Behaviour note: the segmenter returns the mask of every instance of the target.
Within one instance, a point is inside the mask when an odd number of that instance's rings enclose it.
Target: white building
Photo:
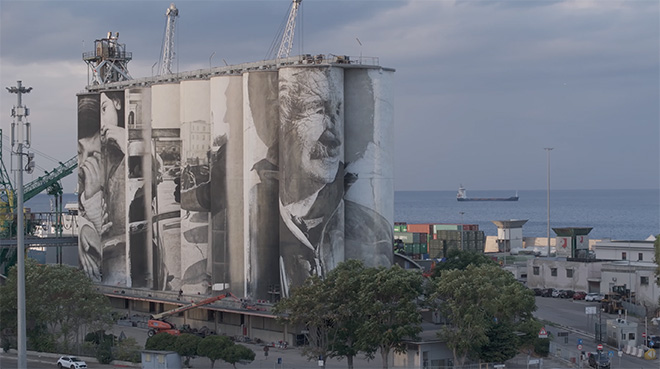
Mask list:
[[[594,245],[596,258],[603,260],[625,260],[654,263],[654,240],[647,239],[642,241],[628,241],[606,240],[602,240]]]

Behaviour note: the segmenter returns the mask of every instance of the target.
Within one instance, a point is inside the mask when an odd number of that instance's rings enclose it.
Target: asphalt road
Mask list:
[[[552,334],[552,338],[556,348],[553,354],[557,355],[556,349],[562,350],[559,354],[565,357],[579,357],[578,340],[582,340],[582,351],[589,352],[597,352],[597,343],[595,335],[595,326],[598,321],[598,315],[585,315],[585,306],[600,306],[595,302],[587,302],[578,300],[542,297],[536,297],[537,310],[534,316],[545,321],[552,322],[552,324],[546,324],[546,330]],[[660,360],[650,361],[624,354],[619,358],[618,349],[603,343],[604,351],[612,356],[611,361],[611,369],[641,369],[660,368]],[[616,319],[618,314],[607,314],[603,313],[601,318],[604,326],[607,319]],[[628,316],[628,320],[640,324],[639,334],[643,329],[644,322],[639,322],[638,318]],[[653,334],[658,331],[658,327],[649,326],[649,333]],[[561,332],[568,335],[564,337],[557,336]],[[589,368],[585,361],[583,368]],[[580,367],[577,361],[575,367]]]

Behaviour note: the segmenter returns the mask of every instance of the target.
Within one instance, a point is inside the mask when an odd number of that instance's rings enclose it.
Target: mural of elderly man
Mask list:
[[[288,296],[290,287],[302,284],[305,279],[312,275],[322,276],[344,259],[344,207],[343,198],[344,188],[343,155],[343,70],[339,68],[320,67],[316,68],[284,68],[279,70],[280,86],[279,96],[280,100],[280,193],[280,275],[283,296]]]

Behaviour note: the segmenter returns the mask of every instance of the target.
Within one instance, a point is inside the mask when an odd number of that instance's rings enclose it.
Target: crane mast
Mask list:
[[[173,74],[171,69],[175,55],[174,47],[176,18],[179,16],[179,12],[174,3],[171,3],[169,7],[166,11],[167,20],[163,44],[162,62],[160,68],[159,75]]]
[[[289,57],[292,47],[294,35],[296,18],[297,12],[299,7],[302,0],[293,0],[291,9],[283,35],[277,55],[277,59]]]

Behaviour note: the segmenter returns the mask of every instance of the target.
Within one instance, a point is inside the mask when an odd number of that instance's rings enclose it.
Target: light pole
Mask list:
[[[12,125],[12,148],[17,162],[16,177],[17,191],[18,191],[16,211],[17,225],[17,327],[17,346],[18,350],[17,365],[18,368],[27,368],[26,345],[26,323],[25,290],[25,258],[24,235],[25,230],[24,226],[23,183],[23,155],[28,155],[23,153],[23,146],[30,147],[30,130],[29,123],[25,121],[26,131],[24,136],[24,130],[23,117],[27,117],[29,113],[28,109],[22,105],[22,94],[28,93],[33,89],[23,87],[21,81],[17,81],[17,86],[13,87],[7,87],[8,92],[17,94],[17,104],[12,110],[12,117],[17,118]]]
[[[547,161],[547,255],[549,258],[551,249],[550,246],[550,151],[554,149],[547,147],[543,149],[546,151]]]
[[[212,59],[215,54],[217,53],[215,51],[210,55],[209,60],[209,68],[212,68]]]
[[[465,251],[464,242],[464,234],[463,225],[464,221],[463,217],[465,213],[465,212],[462,211],[458,213],[461,215],[461,250],[464,251]]]

